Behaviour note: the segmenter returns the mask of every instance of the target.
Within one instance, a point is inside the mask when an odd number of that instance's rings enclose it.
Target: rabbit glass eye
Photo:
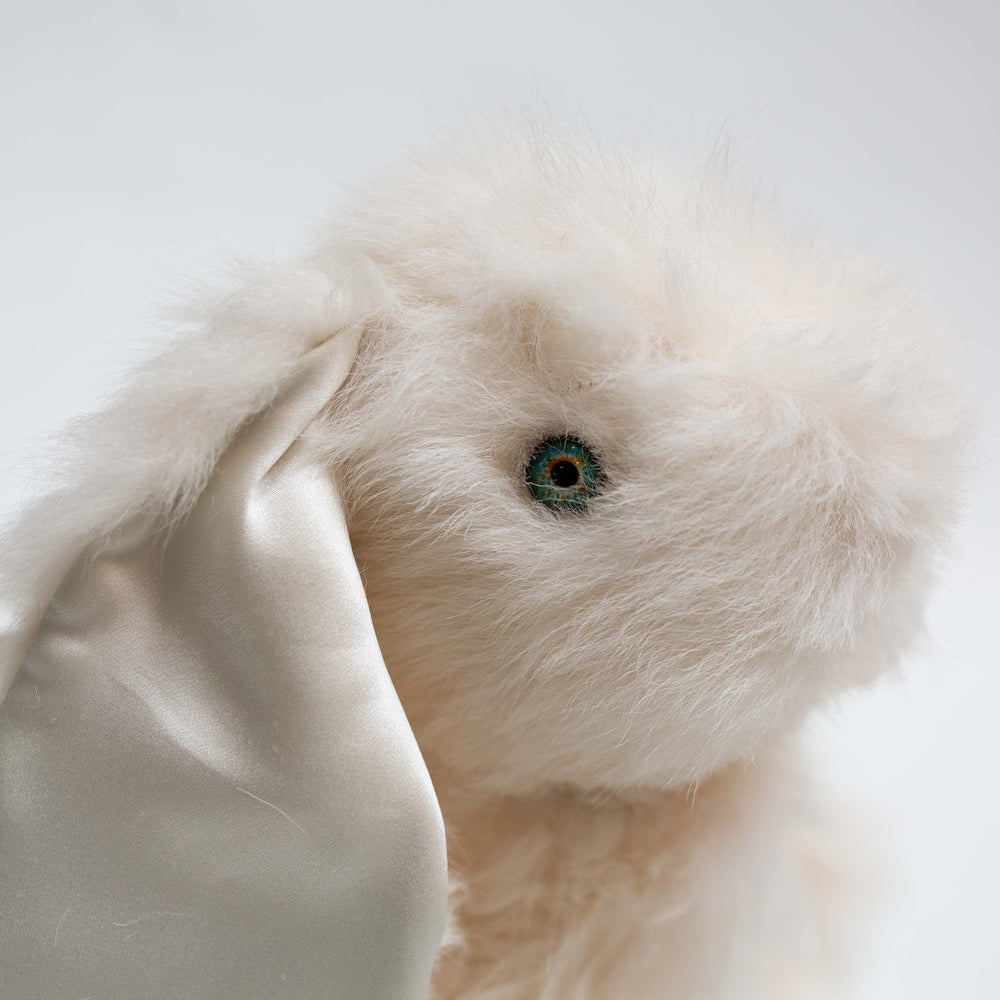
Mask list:
[[[528,487],[536,500],[553,510],[579,510],[585,507],[591,498],[599,492],[603,481],[601,466],[596,456],[588,446],[574,437],[560,436],[545,439],[536,445],[526,466],[525,477]]]

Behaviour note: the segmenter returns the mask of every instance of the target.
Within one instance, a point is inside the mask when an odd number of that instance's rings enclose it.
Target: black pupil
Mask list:
[[[553,465],[550,472],[551,479],[556,486],[562,488],[569,488],[577,484],[580,478],[578,469],[575,464],[567,460],[560,460]]]

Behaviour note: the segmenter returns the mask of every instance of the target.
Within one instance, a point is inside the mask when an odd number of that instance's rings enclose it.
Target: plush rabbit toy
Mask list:
[[[794,732],[810,709],[894,667],[917,631],[934,558],[955,509],[964,424],[949,347],[894,284],[865,261],[776,227],[723,176],[688,179],[543,126],[447,143],[360,190],[300,260],[244,268],[232,287],[195,305],[179,338],[110,407],[66,435],[58,491],[27,512],[5,541],[0,729],[0,993],[7,1000],[411,1000],[734,1000],[836,996],[837,836],[809,803]]]

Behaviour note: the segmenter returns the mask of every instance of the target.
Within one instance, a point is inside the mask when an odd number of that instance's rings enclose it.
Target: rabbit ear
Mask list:
[[[381,658],[331,470],[320,466],[299,436],[347,377],[363,327],[315,274],[307,279],[323,301],[313,310],[296,294],[281,308],[264,295],[279,347],[268,341],[251,301],[230,302],[227,326],[171,370],[178,392],[144,411],[136,395],[106,421],[176,418],[181,397],[212,427],[191,425],[195,444],[169,433],[173,448],[194,448],[171,466],[162,452],[158,488],[153,463],[122,458],[127,487],[97,499],[102,518],[120,525],[95,541],[95,526],[73,518],[56,532],[66,545],[32,584],[35,600],[5,637],[8,656],[27,646],[0,710],[0,941],[6,988],[12,996],[199,997],[411,998],[425,995],[445,916],[446,872],[442,819],[423,761]],[[225,345],[240,350],[229,322],[242,314],[256,326],[241,348],[267,354],[270,375],[258,356],[237,379],[215,356]],[[215,406],[191,393],[187,378],[211,396],[213,374],[223,380]],[[191,496],[185,516],[164,533],[163,514]],[[63,562],[72,564],[51,601],[43,597]],[[145,441],[146,432],[123,427],[121,437]]]

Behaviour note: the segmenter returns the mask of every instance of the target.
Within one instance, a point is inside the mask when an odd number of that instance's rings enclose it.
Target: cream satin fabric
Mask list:
[[[311,465],[295,441],[348,373],[359,333],[346,331],[313,350],[278,402],[245,428],[223,458],[195,508],[165,542],[146,539],[141,524],[119,533],[110,550],[78,561],[50,605],[0,710],[0,996],[5,1000],[407,1000],[424,997],[445,916],[446,870],[442,820],[427,772],[380,655],[330,470]]]

